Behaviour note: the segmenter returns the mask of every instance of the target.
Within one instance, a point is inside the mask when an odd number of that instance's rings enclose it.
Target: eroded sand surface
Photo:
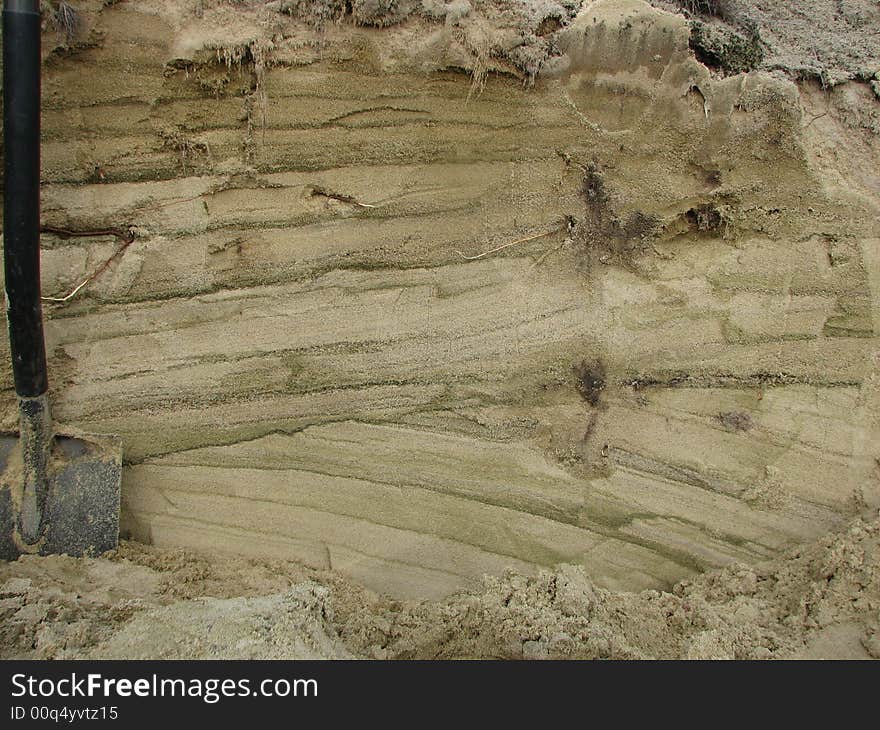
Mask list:
[[[13,653],[171,653],[256,655],[652,655],[832,653],[838,643],[866,652],[877,613],[832,605],[832,620],[791,603],[822,587],[812,572],[831,548],[820,542],[880,506],[880,45],[876,2],[711,3],[717,12],[670,13],[673,3],[632,0],[472,0],[381,3],[82,0],[79,27],[44,32],[43,143],[43,293],[61,299],[117,252],[108,269],[67,301],[45,304],[53,405],[60,424],[123,436],[123,531],[129,563],[25,560],[30,587],[8,596]],[[5,338],[0,343],[0,422],[14,429],[16,409]],[[263,577],[245,590],[204,586],[220,564]],[[762,580],[741,600],[714,592],[762,569],[787,578]],[[192,581],[194,604],[177,602],[180,566],[159,570],[156,560],[207,571]],[[573,616],[562,612],[553,595],[567,581],[590,597]],[[160,625],[174,626],[185,642],[137,643]],[[794,626],[766,617],[761,602],[792,611]],[[57,587],[72,607],[41,610]],[[475,622],[469,638],[453,634],[465,614]],[[92,591],[63,588],[63,570]],[[224,615],[216,638],[198,628]],[[66,639],[61,615],[83,636]],[[636,634],[629,613],[656,638]],[[782,558],[819,542],[791,564]],[[145,568],[143,586],[124,587]]]
[[[563,565],[532,577],[513,572],[485,579],[481,589],[434,602],[402,602],[379,597],[334,573],[313,570],[291,563],[208,557],[128,543],[112,559],[26,558],[0,568],[0,657],[7,658],[530,658],[687,658],[710,659],[832,658],[880,658],[880,520],[855,520],[842,531],[786,554],[784,558],[752,566],[734,565],[678,584],[672,591],[614,592],[595,587],[581,566]]]

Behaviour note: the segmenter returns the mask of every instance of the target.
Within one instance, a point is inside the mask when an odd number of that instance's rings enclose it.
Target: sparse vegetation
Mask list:
[[[742,33],[720,24],[711,24],[695,20],[692,24],[689,44],[698,60],[707,66],[728,75],[733,75],[753,70],[759,66],[763,60],[764,54],[762,43],[757,28],[749,26]]]
[[[249,85],[245,90],[245,108],[247,124],[247,132],[246,151],[249,158],[252,154],[253,150],[254,129],[258,126],[265,132],[267,120],[268,101],[265,90],[265,72],[271,64],[270,56],[273,46],[272,41],[250,41],[252,42],[228,46],[219,46],[214,49],[218,63],[226,66],[229,71],[234,68],[249,70]]]
[[[308,22],[316,31],[323,31],[329,23],[339,22],[343,17],[352,12],[352,0],[283,0],[277,4],[278,11]]]
[[[356,23],[367,26],[384,27],[401,22],[405,19],[416,9],[417,3],[413,0],[352,0],[351,5],[353,16]]]
[[[735,14],[735,7],[731,0],[678,0],[678,4],[690,14],[717,17],[726,20],[731,20]]]
[[[58,32],[63,34],[68,44],[72,42],[81,32],[83,25],[83,20],[78,10],[64,0],[61,0],[52,12],[51,21],[53,26]]]

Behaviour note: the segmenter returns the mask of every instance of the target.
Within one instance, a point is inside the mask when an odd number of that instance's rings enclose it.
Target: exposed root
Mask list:
[[[510,247],[542,238],[547,237],[560,232],[566,229],[567,225],[563,225],[551,230],[506,243],[499,246],[476,255],[470,256],[466,255],[459,250],[454,251],[465,260],[471,261],[477,260]]]
[[[52,16],[51,23],[58,32],[64,35],[67,43],[70,44],[79,34],[83,27],[83,21],[79,11],[64,0],[60,1],[55,9]]]
[[[350,196],[329,191],[319,186],[312,186],[311,193],[310,193],[312,197],[320,196],[335,200],[363,208],[371,209],[379,207],[378,205],[363,203]]]
[[[62,238],[77,237],[88,237],[104,235],[112,235],[122,240],[122,245],[107,259],[87,277],[66,294],[60,297],[41,296],[42,301],[57,303],[66,303],[70,301],[87,286],[94,281],[110,267],[112,263],[121,257],[135,239],[134,231],[130,227],[126,232],[119,229],[110,229],[83,231],[72,231],[65,229],[43,226],[40,231],[53,234]]]

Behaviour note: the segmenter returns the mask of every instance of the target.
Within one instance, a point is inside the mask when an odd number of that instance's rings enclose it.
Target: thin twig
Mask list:
[[[155,210],[198,200],[207,195],[212,195],[217,191],[206,191],[206,192],[198,195],[186,198],[169,201],[164,203],[160,203],[147,206],[135,206],[135,210],[141,212]]]
[[[457,250],[454,252],[466,260],[476,260],[513,246],[546,237],[562,231],[562,227],[558,227],[552,230],[503,244],[494,248],[473,256],[468,256]]]
[[[83,281],[67,294],[63,297],[53,297],[43,296],[40,298],[44,301],[59,303],[64,303],[70,300],[93,279],[90,277]]]
[[[234,190],[239,188],[221,188],[216,190],[209,190],[205,192],[194,196],[146,206],[135,206],[135,210],[142,212],[150,211],[190,202],[228,190]],[[380,207],[379,205],[363,203],[349,196],[339,195],[325,192],[318,188],[314,188],[311,195],[321,195],[363,208],[372,209]]]
[[[328,191],[321,187],[317,186],[312,186],[311,195],[313,197],[319,196],[324,197],[342,202],[364,208],[377,208],[377,205],[362,203],[351,196]]]
[[[46,225],[40,226],[40,233],[48,233],[63,239],[75,237],[84,237],[113,236],[124,241],[133,240],[133,233],[131,229],[125,230],[118,228],[93,229],[78,231]]]
[[[121,246],[90,275],[82,281],[67,294],[61,297],[49,297],[45,296],[41,297],[42,300],[55,303],[65,303],[69,301],[88,285],[95,280],[108,269],[111,264],[122,255],[129,246],[134,242],[135,238],[134,233],[130,232],[127,236],[121,236],[123,242]],[[86,235],[80,232],[68,232],[72,235]]]

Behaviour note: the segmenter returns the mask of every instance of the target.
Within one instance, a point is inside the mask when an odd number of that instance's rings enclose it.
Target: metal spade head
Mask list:
[[[99,554],[117,547],[118,543],[122,460],[122,446],[120,437],[83,435],[77,436],[55,435],[50,451],[46,472],[48,486],[42,511],[42,537],[31,545],[23,538],[20,518],[23,493],[23,464],[21,439],[15,434],[0,434],[0,559],[13,560],[22,554],[33,553],[43,555],[60,553],[75,556]]]

